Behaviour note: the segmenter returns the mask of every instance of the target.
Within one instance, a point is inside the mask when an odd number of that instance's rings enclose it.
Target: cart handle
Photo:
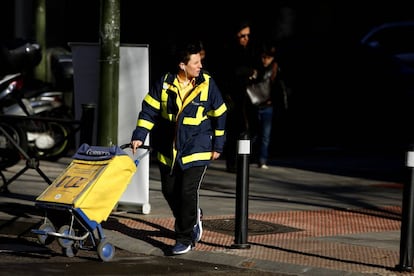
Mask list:
[[[132,148],[132,144],[131,143],[127,143],[122,145],[119,147],[122,149],[128,148]],[[138,148],[144,149],[151,150],[151,147],[147,145],[142,145]]]
[[[141,159],[145,157],[146,155],[150,153],[151,149],[151,147],[147,145],[142,145],[138,148],[144,149],[148,150],[147,151],[139,156],[133,161],[137,167]],[[132,148],[132,144],[131,143],[127,143],[120,146],[121,149],[130,148]]]

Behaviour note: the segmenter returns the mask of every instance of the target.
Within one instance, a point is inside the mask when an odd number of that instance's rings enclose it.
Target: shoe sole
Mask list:
[[[193,247],[190,245],[186,250],[180,251],[173,251],[171,252],[175,255],[179,255],[187,253],[192,250]]]

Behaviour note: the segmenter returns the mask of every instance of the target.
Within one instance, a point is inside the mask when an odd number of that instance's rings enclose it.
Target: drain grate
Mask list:
[[[248,219],[248,233],[251,235],[259,235],[272,234],[303,231],[300,229],[286,226],[253,219]],[[235,231],[235,219],[215,219],[209,220],[203,219],[203,228],[212,231],[222,233],[228,235],[233,235]]]

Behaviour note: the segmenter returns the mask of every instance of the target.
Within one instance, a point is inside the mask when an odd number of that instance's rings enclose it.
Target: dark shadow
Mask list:
[[[0,212],[16,217],[30,218],[30,217],[42,215],[42,213],[39,209],[34,206],[29,205],[25,204],[16,203],[10,202],[6,202],[8,203],[0,203]],[[22,198],[20,197],[16,197],[20,199]]]
[[[165,256],[171,256],[171,250],[170,246],[153,238],[154,237],[164,237],[175,240],[174,232],[170,230],[155,223],[150,222],[145,220],[134,218],[117,214],[118,215],[111,215],[108,220],[102,223],[103,228],[116,231],[133,238],[138,239],[150,244],[155,247],[160,248],[163,252]],[[129,227],[124,224],[120,223],[117,218],[124,218],[141,223],[145,224],[152,227],[158,230],[153,231],[142,230]]]
[[[283,183],[286,185],[291,189],[296,191],[309,189],[309,193],[314,193],[319,196],[323,195],[334,203],[330,204],[328,204],[320,200],[316,202],[318,203],[301,201],[274,194],[258,195],[249,195],[249,201],[267,201],[271,202],[273,201],[291,203],[295,203],[314,207],[327,208],[335,210],[339,210],[347,212],[351,212],[375,216],[387,219],[401,220],[401,213],[396,213],[372,204],[359,200],[354,197],[347,197],[341,196],[341,192],[344,192],[347,188],[350,195],[359,193],[365,188],[352,186],[346,187],[330,187],[328,188],[324,187],[320,188],[310,187],[306,185],[302,185],[289,183]],[[234,190],[223,191],[220,186],[220,184],[206,182],[203,189],[204,190],[219,192],[223,194],[228,194],[228,196],[210,196],[202,195],[202,197],[221,198],[235,198],[236,196]],[[348,203],[356,207],[353,209],[342,207],[338,207],[335,203],[335,202]],[[282,183],[278,182],[278,185]]]
[[[70,258],[64,254],[62,249],[56,240],[50,245],[42,245],[35,241],[30,240],[32,239],[21,237],[14,238],[12,237],[0,237],[0,249],[2,253],[11,256],[22,258],[27,258],[33,261],[34,259],[46,261],[54,261],[55,258],[59,258],[59,259]],[[95,251],[91,249],[92,250],[75,250],[75,254],[76,258],[84,260],[95,261],[100,261]]]
[[[400,183],[406,181],[406,152],[399,149],[386,151],[379,149],[375,151],[352,149],[347,150],[335,148],[331,149],[316,148],[305,151],[288,154],[279,155],[272,158],[269,164],[275,166],[287,167],[337,175],[370,179],[383,181],[398,182]]]

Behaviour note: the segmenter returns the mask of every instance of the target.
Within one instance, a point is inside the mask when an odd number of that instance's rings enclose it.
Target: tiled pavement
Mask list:
[[[238,257],[237,266],[260,268],[267,271],[281,272],[291,275],[409,275],[413,273],[395,271],[395,267],[399,263],[402,204],[402,185],[400,176],[380,179],[363,175],[335,173],[319,170],[323,166],[318,158],[319,166],[312,161],[312,169],[290,166],[294,160],[272,163],[269,170],[259,170],[254,165],[250,165],[250,188],[248,232],[247,242],[250,248],[242,249],[235,248],[235,175],[224,172],[224,162],[219,161],[212,165],[208,172],[200,194],[204,215],[204,228],[202,240],[193,251],[181,257],[218,262],[228,262],[234,257]],[[117,246],[125,249],[144,253],[165,255],[173,243],[173,220],[161,194],[159,180],[156,169],[150,166],[150,200],[152,209],[151,213],[146,215],[134,212],[115,211],[102,224]],[[36,171],[30,169],[8,188],[15,197],[2,197],[3,201],[11,202],[22,200],[30,203],[47,186]],[[53,162],[42,162],[41,167],[52,180],[71,162],[69,158]],[[370,165],[379,171],[378,176],[386,170],[387,174],[400,173],[400,165],[394,167],[387,163]],[[22,163],[3,172],[7,178],[21,169]],[[326,162],[330,164],[343,162],[345,160],[337,157]],[[340,165],[344,171],[353,171],[347,162]],[[358,159],[358,166],[357,170],[360,174],[362,160]],[[368,164],[373,163],[375,158],[367,160]],[[363,172],[371,170],[365,166]]]

